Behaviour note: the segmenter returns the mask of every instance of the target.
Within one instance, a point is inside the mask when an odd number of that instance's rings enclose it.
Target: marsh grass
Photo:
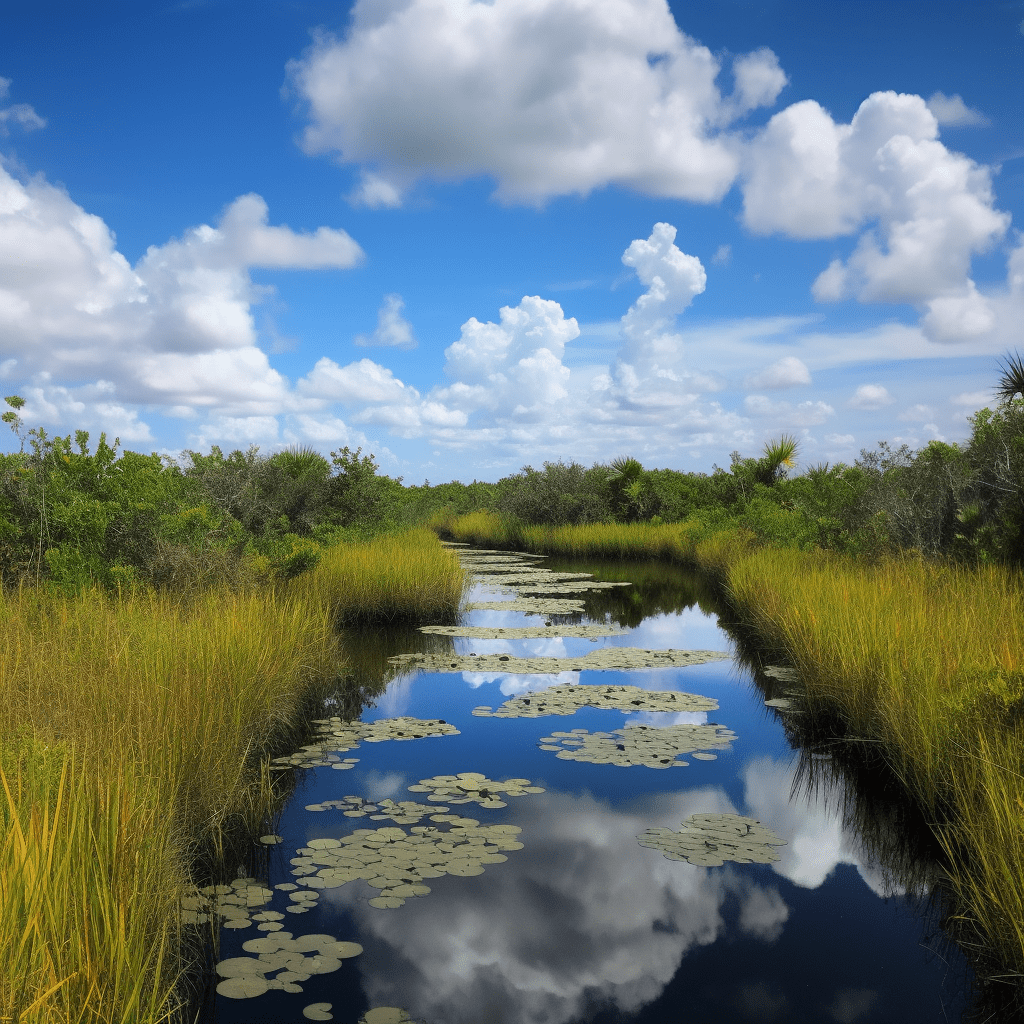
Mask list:
[[[117,596],[90,590],[70,599],[44,589],[23,589],[0,597],[0,951],[0,1019],[22,1022],[115,1022],[147,1024],[174,1019],[184,1002],[179,984],[187,943],[178,926],[180,898],[193,890],[192,865],[212,861],[239,828],[252,836],[270,810],[274,792],[267,760],[304,731],[303,708],[335,691],[342,669],[335,620],[447,615],[458,603],[463,578],[455,557],[423,533],[413,538],[384,539],[325,558],[326,568],[312,585],[285,584],[264,591],[209,589],[183,598],[141,591]]]
[[[845,738],[872,743],[926,816],[947,857],[948,880],[967,930],[1008,975],[1024,981],[1024,583],[1019,574],[995,564],[970,569],[906,555],[867,562],[833,552],[763,547],[744,531],[712,532],[696,523],[677,526],[594,526],[514,531],[495,517],[478,514],[445,525],[454,538],[480,544],[501,544],[510,539],[528,550],[598,558],[614,551],[626,557],[659,557],[694,565],[719,584],[742,622],[771,657],[787,660],[798,669],[810,712]]]
[[[288,589],[318,606],[331,608],[336,622],[343,625],[456,620],[465,584],[465,576],[454,553],[443,548],[431,530],[423,528],[397,534],[380,536],[364,543],[341,545],[327,550],[313,569],[292,581]]]

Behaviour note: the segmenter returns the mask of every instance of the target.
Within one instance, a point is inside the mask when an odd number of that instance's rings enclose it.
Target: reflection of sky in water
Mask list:
[[[886,905],[883,875],[836,816],[836,798],[791,797],[795,759],[780,728],[743,672],[728,660],[698,666],[644,671],[563,673],[545,676],[504,673],[415,673],[398,678],[363,714],[364,721],[399,715],[446,719],[461,735],[364,745],[347,755],[361,760],[350,772],[319,769],[301,774],[299,791],[276,828],[286,842],[270,851],[271,884],[290,880],[288,860],[308,839],[394,824],[302,810],[305,804],[352,795],[424,800],[404,787],[437,774],[476,770],[496,780],[525,776],[548,792],[509,800],[505,810],[453,805],[452,811],[490,823],[521,825],[523,848],[478,876],[430,879],[431,894],[394,910],[375,910],[366,902],[376,892],[360,880],[322,893],[320,909],[284,922],[293,933],[326,932],[362,943],[366,950],[335,975],[313,976],[296,996],[277,993],[238,1003],[218,999],[217,1023],[299,1019],[302,1006],[320,1000],[334,1003],[335,1020],[353,1023],[368,1005],[398,1005],[430,1024],[569,1024],[594,1018],[618,1024],[625,1013],[639,1024],[679,1024],[683,1021],[869,1023],[944,1020],[939,1000],[947,976],[948,1020],[959,1018],[959,964],[948,969],[920,945],[926,929],[897,898]],[[565,761],[537,748],[539,737],[574,728],[609,731],[626,725],[718,722],[738,735],[714,760],[660,771]],[[706,869],[668,860],[635,840],[649,826],[677,828],[690,813],[716,811],[750,814],[788,840],[777,863]],[[693,714],[624,713],[584,708],[571,715],[509,720],[473,717],[472,707],[564,682],[619,683],[704,694],[719,701],[719,710]],[[694,609],[645,621],[627,641],[632,646],[728,649],[711,620]],[[459,651],[496,649],[519,655],[585,653],[595,647],[586,640],[486,641],[458,639]],[[544,619],[520,614],[473,612],[473,625],[497,615],[502,625],[541,624]],[[221,957],[235,956],[253,932],[223,932]]]

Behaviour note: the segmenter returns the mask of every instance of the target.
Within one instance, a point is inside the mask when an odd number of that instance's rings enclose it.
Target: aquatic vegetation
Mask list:
[[[356,1024],[408,1024],[412,1019],[407,1011],[399,1008],[389,1007],[378,1007],[367,1011]]]
[[[549,599],[520,597],[514,600],[469,602],[463,605],[464,611],[483,610],[514,611],[540,615],[571,615],[581,613],[585,610],[585,601],[577,599]]]
[[[740,815],[703,813],[692,815],[683,822],[683,829],[677,832],[666,828],[651,828],[638,838],[640,845],[662,851],[667,859],[682,860],[701,866],[721,866],[727,861],[739,863],[766,863],[781,860],[772,847],[788,844],[757,820]]]
[[[272,901],[273,891],[265,887],[255,878],[241,877],[228,884],[220,884],[202,887],[181,899],[181,923],[188,925],[218,923],[230,929],[246,928],[255,920],[259,921],[258,913]]]
[[[234,957],[216,963],[216,972],[223,980],[217,986],[217,993],[232,999],[254,998],[275,989],[297,994],[303,991],[300,983],[315,975],[332,973],[340,969],[343,960],[362,954],[363,948],[358,943],[342,941],[328,934],[312,934],[295,937],[289,932],[275,929],[275,934],[245,942],[242,947],[246,952],[257,953],[256,957]],[[276,978],[267,977],[276,973]]]
[[[426,896],[431,890],[423,881],[445,875],[471,876],[483,873],[485,865],[507,861],[505,853],[524,848],[515,838],[523,831],[518,827],[504,824],[483,826],[477,820],[446,813],[431,815],[434,826],[415,826],[408,832],[401,828],[359,829],[339,839],[325,838],[312,840],[292,858],[293,875],[301,879],[301,884],[314,890],[335,888],[361,878],[381,893],[369,901],[369,905],[379,909],[397,908],[408,898]]]
[[[487,639],[573,638],[597,638],[623,635],[627,632],[617,625],[587,624],[570,626],[519,627],[428,626],[420,627],[421,632],[441,635]]]
[[[440,811],[447,812],[448,808],[419,804],[413,801],[394,801],[389,798],[374,802],[352,795],[336,800],[328,800],[306,806],[305,810],[315,812],[335,809],[341,810],[345,817],[363,817],[368,816],[373,820],[390,820],[397,824],[416,824],[425,817],[436,814]]]
[[[429,801],[457,804],[475,802],[486,808],[501,808],[508,805],[500,799],[502,795],[513,797],[545,792],[544,788],[533,786],[528,779],[511,779],[501,782],[488,779],[480,773],[464,772],[455,775],[443,775],[421,780],[419,784],[407,787],[410,792],[425,792]]]
[[[629,713],[652,711],[686,712],[718,710],[718,703],[714,699],[678,691],[652,691],[629,685],[585,685],[561,684],[543,690],[510,698],[495,711],[488,706],[479,706],[472,711],[473,715],[483,717],[538,717],[548,715],[571,715],[581,708],[614,709]]]
[[[408,717],[376,720],[372,722],[346,721],[337,716],[328,719],[314,720],[322,740],[302,747],[299,751],[272,759],[272,765],[283,770],[293,767],[303,768],[330,767],[341,770],[353,767],[359,760],[355,758],[339,759],[335,755],[357,749],[361,743],[376,743],[390,740],[405,741],[433,736],[458,735],[460,730],[441,719],[425,720]]]
[[[585,729],[555,732],[539,741],[540,750],[556,751],[557,758],[599,764],[608,764],[622,767],[643,766],[660,769],[688,765],[688,761],[678,760],[683,754],[690,754],[697,760],[714,760],[716,756],[705,751],[728,746],[736,737],[735,733],[716,724],[696,725],[681,724],[659,727],[633,724],[612,732],[590,732]]]
[[[652,650],[623,647],[606,647],[589,652],[583,656],[559,658],[542,656],[522,658],[501,654],[482,655],[476,654],[460,655],[404,654],[389,659],[391,664],[404,669],[418,669],[428,672],[500,672],[514,674],[552,674],[569,671],[625,670],[693,665],[728,658],[726,653],[713,651],[668,650]]]

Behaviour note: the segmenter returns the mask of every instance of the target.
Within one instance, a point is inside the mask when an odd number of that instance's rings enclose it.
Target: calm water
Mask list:
[[[378,892],[361,879],[322,892],[314,910],[281,920],[291,934],[326,933],[364,946],[337,971],[301,982],[302,994],[275,991],[241,1001],[209,993],[202,1019],[209,1022],[301,1022],[306,1005],[330,1002],[333,1020],[355,1024],[369,1007],[395,1006],[430,1024],[493,1024],[809,1022],[956,1022],[969,1004],[967,967],[921,899],[907,896],[893,874],[907,844],[884,809],[876,815],[831,775],[828,760],[812,761],[792,749],[779,714],[767,708],[750,672],[731,659],[677,669],[568,673],[557,676],[416,672],[395,678],[362,716],[364,721],[401,716],[447,719],[460,735],[365,744],[340,756],[360,759],[352,770],[301,770],[297,790],[274,829],[284,840],[262,857],[262,881],[269,886],[296,882],[290,861],[311,840],[395,823],[345,817],[340,810],[308,812],[305,805],[346,797],[426,801],[405,788],[429,777],[474,770],[492,779],[526,778],[546,792],[507,799],[505,809],[453,806],[453,813],[519,826],[522,848],[475,876],[431,878],[431,893],[391,910],[368,905]],[[718,722],[739,737],[716,758],[666,770],[581,763],[538,749],[538,740],[558,729],[615,730],[631,722],[669,724],[674,715],[582,709],[571,716],[513,719],[473,717],[472,709],[559,682],[626,683],[652,690],[680,690],[717,699],[720,710],[679,716],[683,722]],[[442,640],[455,653],[572,656],[606,645],[734,651],[694,581],[666,568],[585,566],[607,578],[634,578],[636,587],[593,593],[581,622],[611,620],[629,625],[628,635],[600,639]],[[674,860],[638,844],[637,837],[653,825],[673,828],[696,812],[731,812],[755,817],[787,841],[776,863],[705,868]],[[491,626],[540,625],[545,618],[504,611],[472,611],[464,623]],[[245,955],[241,944],[262,934],[251,928],[221,932],[220,959]],[[480,583],[469,600],[512,598]],[[268,911],[288,906],[288,890],[276,890]]]

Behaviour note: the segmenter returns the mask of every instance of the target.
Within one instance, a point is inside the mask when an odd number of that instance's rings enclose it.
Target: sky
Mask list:
[[[603,462],[630,455],[648,467],[707,472],[786,433],[799,440],[799,466],[853,461],[865,447],[965,440],[974,411],[994,404],[1001,359],[1024,347],[1024,0],[725,0],[699,4],[662,0],[94,0],[8,0],[0,6],[0,393],[22,395],[24,424],[55,434],[104,431],[127,449],[177,456],[183,451],[359,447],[408,484],[495,479],[549,461]],[[18,450],[17,437],[4,433],[0,450]]]

